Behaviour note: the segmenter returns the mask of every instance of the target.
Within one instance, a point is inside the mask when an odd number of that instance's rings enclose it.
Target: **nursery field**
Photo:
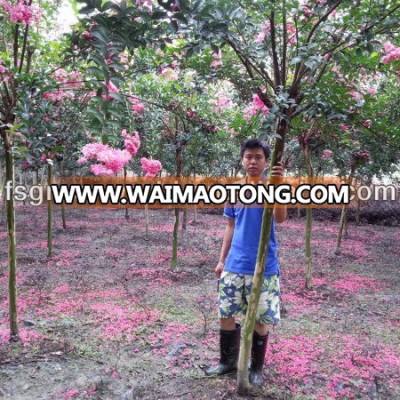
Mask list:
[[[8,304],[7,241],[4,218],[0,227],[0,399],[27,400],[101,399],[107,400],[156,399],[237,399],[235,374],[217,378],[205,377],[204,368],[218,360],[217,283],[214,272],[220,249],[225,221],[222,215],[200,212],[195,221],[193,211],[189,210],[187,228],[180,231],[179,266],[174,272],[170,269],[173,217],[173,210],[151,210],[149,231],[146,236],[143,210],[129,210],[129,218],[125,218],[125,210],[67,209],[67,230],[62,229],[60,210],[55,211],[53,254],[47,258],[47,208],[18,205],[17,211],[18,311],[21,343],[8,343]],[[313,231],[314,290],[304,290],[304,219],[292,218],[277,227],[282,284],[282,322],[272,331],[266,358],[264,386],[253,393],[253,399],[400,399],[400,228],[350,223],[340,256],[334,254],[337,222],[315,221]]]

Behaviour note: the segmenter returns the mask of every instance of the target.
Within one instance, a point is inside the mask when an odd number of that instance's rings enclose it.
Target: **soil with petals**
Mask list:
[[[27,400],[97,399],[112,400],[153,399],[237,399],[234,374],[218,378],[206,378],[203,368],[218,361],[217,284],[213,271],[219,254],[225,221],[221,215],[189,212],[187,227],[179,233],[178,267],[173,272],[170,267],[173,220],[173,211],[149,210],[149,228],[146,233],[144,210],[129,210],[129,219],[123,209],[67,209],[67,229],[62,228],[60,210],[54,212],[54,239],[52,256],[47,256],[46,208],[19,205],[17,209],[18,287],[19,343],[9,343],[8,310],[7,238],[3,215],[0,231],[0,399]],[[315,221],[313,232],[313,290],[304,290],[304,219],[292,218],[277,227],[280,250],[282,289],[282,321],[271,333],[266,359],[264,387],[251,389],[253,399],[400,399],[400,228],[350,223],[340,256],[334,254],[337,222]]]

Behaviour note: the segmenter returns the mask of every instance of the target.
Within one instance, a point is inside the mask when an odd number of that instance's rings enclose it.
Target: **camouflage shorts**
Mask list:
[[[219,283],[219,318],[229,318],[241,313],[244,314],[246,313],[251,290],[253,276],[234,273],[223,270]],[[265,276],[263,283],[257,312],[256,321],[263,324],[277,324],[280,320],[280,284],[278,275],[273,275],[269,276]]]

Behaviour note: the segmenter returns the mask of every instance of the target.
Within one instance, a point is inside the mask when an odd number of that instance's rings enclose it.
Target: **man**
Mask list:
[[[238,358],[240,339],[240,325],[235,322],[235,315],[241,313],[245,314],[250,296],[251,286],[255,268],[262,220],[263,208],[257,205],[246,206],[238,203],[224,207],[224,214],[228,219],[224,234],[222,247],[218,264],[215,270],[217,276],[220,280],[219,286],[220,350],[220,361],[218,365],[210,368],[206,371],[206,375],[221,375],[236,370]],[[257,313],[252,348],[249,381],[256,385],[262,385],[263,381],[262,372],[265,356],[270,325],[280,322],[279,298],[280,293],[279,284],[279,267],[277,257],[277,245],[274,229],[274,221],[281,223],[286,219],[286,208],[275,208],[270,237],[266,263],[264,280]],[[259,183],[263,178],[263,173],[269,163],[270,149],[266,143],[255,138],[246,140],[242,145],[240,153],[242,166],[246,172],[245,183]],[[272,168],[272,176],[283,177],[283,166],[279,164]]]

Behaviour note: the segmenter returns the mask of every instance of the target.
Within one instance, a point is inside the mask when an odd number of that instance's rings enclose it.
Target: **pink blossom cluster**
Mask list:
[[[264,21],[261,25],[261,32],[260,32],[256,35],[255,40],[258,43],[262,43],[265,39],[266,38],[270,36],[271,30],[270,22],[268,21]]]
[[[3,63],[2,59],[0,57],[0,75],[5,74],[8,70]]]
[[[119,91],[118,87],[114,85],[110,80],[109,82],[105,83],[104,81],[104,83],[108,91],[108,93],[116,93]],[[106,94],[102,94],[102,96],[101,96],[104,101],[110,101],[114,98],[113,97]]]
[[[286,27],[287,32],[292,34],[287,36],[289,36],[288,44],[293,44],[295,42],[296,38],[296,30],[292,25],[288,24],[287,23]]]
[[[167,67],[162,68],[161,73],[162,76],[170,80],[174,81],[178,79],[179,77],[179,72],[169,66]]]
[[[10,72],[6,66],[4,64],[0,56],[0,83],[9,81],[10,76]]]
[[[365,150],[361,151],[355,152],[352,154],[352,156],[355,161],[369,161],[370,157],[369,152]]]
[[[143,103],[141,103],[139,99],[135,96],[129,99],[132,105],[132,112],[135,114],[140,114],[144,112],[145,111],[145,107]]]
[[[231,107],[232,105],[232,101],[229,97],[225,96],[219,96],[218,99],[214,100],[210,100],[209,103],[215,105],[214,109],[216,113],[219,113],[225,109]]]
[[[352,100],[359,101],[363,100],[363,95],[359,92],[353,89],[354,90],[352,90],[347,93],[354,99]]]
[[[216,68],[223,65],[222,58],[222,53],[220,49],[218,52],[219,53],[215,53],[212,55],[213,59],[213,60],[210,65],[212,69],[213,68]]]
[[[134,135],[129,135],[126,130],[125,128],[123,131],[122,129],[121,135],[124,139],[124,145],[127,151],[133,156],[135,156],[140,146],[140,137],[138,132],[136,130]]]
[[[5,0],[1,0],[0,5],[6,12],[9,16],[11,22],[20,23],[27,25],[38,24],[40,21],[43,10],[39,7],[34,5],[29,5],[28,0],[19,0],[17,4],[14,4],[10,1]]]
[[[397,61],[400,57],[400,47],[395,47],[392,43],[388,42],[387,41],[384,45],[384,52],[386,54],[382,57],[381,61],[386,64],[390,64],[393,61]]]
[[[75,70],[71,72],[67,72],[64,68],[59,68],[54,72],[53,77],[64,88],[58,88],[54,91],[44,93],[43,98],[51,101],[55,103],[60,102],[67,98],[74,98],[74,92],[67,89],[81,88],[83,87],[83,83],[81,81],[81,73]],[[66,89],[68,90],[62,90]]]
[[[247,121],[248,120],[252,117],[256,116],[260,113],[264,115],[268,114],[269,110],[265,105],[257,93],[253,95],[253,100],[252,105],[249,106],[245,108],[244,113],[244,117]]]
[[[141,161],[141,168],[146,172],[145,176],[150,178],[154,177],[159,173],[162,168],[162,165],[160,161],[156,160],[151,160],[144,157],[142,157],[140,161]]]
[[[372,125],[372,121],[368,119],[369,120],[364,120],[362,121],[362,125],[367,128],[370,128]]]
[[[49,100],[54,103],[62,102],[63,101],[67,98],[71,98],[74,96],[72,92],[71,92],[58,89],[57,90],[50,92],[46,92],[43,94],[43,98]]]
[[[322,151],[321,159],[327,160],[332,158],[332,154],[333,154],[331,150],[327,149],[326,149]]]
[[[147,7],[149,11],[152,11],[153,6],[152,4],[152,0],[136,0],[136,6],[138,6],[139,10],[143,10],[143,6]]]
[[[190,119],[195,119],[197,116],[195,112],[189,109],[187,110],[186,111],[187,117]]]
[[[53,75],[56,80],[61,83],[65,84],[66,87],[75,88],[81,88],[83,87],[83,83],[81,81],[82,77],[80,72],[76,70],[74,70],[70,72],[68,72],[64,69],[60,68],[60,69],[56,70]]]
[[[107,145],[99,143],[91,143],[83,146],[82,152],[84,156],[78,160],[78,163],[82,164],[91,160],[99,162],[96,164],[92,164],[90,167],[92,173],[97,176],[110,176],[120,172],[129,162],[132,157],[128,150],[123,150],[115,149]]]
[[[313,12],[309,4],[307,2],[305,5],[304,3],[303,13],[306,18],[308,18],[312,16],[313,14]]]
[[[47,160],[52,160],[54,158],[54,154],[53,154],[49,152],[45,154],[42,154],[40,157],[40,161],[43,165]]]

